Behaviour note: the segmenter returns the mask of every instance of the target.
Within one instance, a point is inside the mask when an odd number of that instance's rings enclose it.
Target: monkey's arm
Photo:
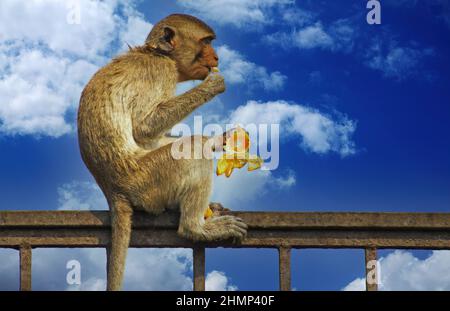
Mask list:
[[[185,93],[162,102],[156,105],[145,117],[138,120],[134,120],[133,125],[133,134],[136,141],[145,141],[146,139],[159,136],[163,133],[171,128],[189,115],[194,110],[210,100],[218,94],[224,91],[223,77],[217,75],[209,77],[201,84]]]

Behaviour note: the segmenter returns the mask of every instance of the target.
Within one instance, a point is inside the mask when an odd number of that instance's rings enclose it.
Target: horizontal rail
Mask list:
[[[421,213],[361,212],[223,212],[223,214],[236,215],[246,220],[250,227],[257,229],[311,229],[316,228],[335,229],[435,229],[450,229],[450,213]],[[0,226],[4,228],[9,227],[93,227],[110,227],[109,211],[0,211]],[[143,212],[136,212],[133,221],[133,228],[175,228],[178,224],[179,213],[165,213],[159,216],[152,216]]]
[[[242,243],[236,244],[229,241],[217,243],[194,243],[178,236],[176,231],[179,215],[169,213],[154,217],[144,213],[135,213],[133,220],[133,230],[130,247],[174,247],[193,248],[201,246],[206,247],[258,247],[277,248],[281,247],[298,248],[403,248],[430,249],[450,249],[450,213],[391,213],[311,212],[226,212],[241,218],[249,225],[248,236]],[[108,211],[2,211],[0,215],[0,247],[20,248],[24,244],[33,247],[106,247],[110,241],[110,219]]]
[[[291,248],[365,248],[366,278],[366,290],[377,291],[377,249],[384,248],[450,249],[450,213],[333,213],[329,212],[317,213],[281,212],[226,212],[243,219],[249,226],[248,234],[245,240],[238,244],[227,241],[212,243],[195,243],[176,235],[180,214],[166,213],[156,217],[143,213],[136,213],[133,217],[133,228],[130,247],[180,247],[193,249],[193,289],[200,291],[205,290],[205,247],[255,247],[278,248],[279,256],[279,280],[280,290],[291,290]],[[110,242],[110,216],[108,211],[2,211],[0,215],[0,247],[16,248],[20,250],[20,290],[31,290],[31,269],[32,247],[108,247]]]

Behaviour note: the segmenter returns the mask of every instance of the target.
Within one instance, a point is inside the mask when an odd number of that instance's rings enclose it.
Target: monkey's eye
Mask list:
[[[201,42],[206,45],[210,45],[212,42],[213,38],[209,37],[201,39]]]

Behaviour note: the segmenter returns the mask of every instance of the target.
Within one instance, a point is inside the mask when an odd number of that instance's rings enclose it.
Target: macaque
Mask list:
[[[194,137],[168,138],[166,134],[173,126],[185,118],[194,110],[226,90],[224,79],[219,73],[210,74],[212,69],[218,66],[218,57],[211,44],[216,36],[213,30],[201,20],[189,15],[175,14],[165,18],[155,25],[142,46],[134,47],[124,54],[117,57],[95,74],[82,92],[78,114],[78,134],[80,150],[83,160],[104,193],[110,209],[112,237],[108,251],[107,290],[120,290],[124,272],[125,261],[130,239],[133,211],[146,211],[154,216],[172,208],[180,211],[178,234],[185,238],[197,241],[211,241],[227,239],[241,240],[246,236],[247,225],[240,219],[230,215],[216,215],[205,219],[204,214],[209,205],[209,198],[212,186],[213,158],[189,159],[174,159],[171,154],[171,146],[175,139],[189,139],[193,149],[197,143],[204,144],[218,137]],[[189,80],[204,80],[199,85],[183,94],[175,96],[176,83]]]

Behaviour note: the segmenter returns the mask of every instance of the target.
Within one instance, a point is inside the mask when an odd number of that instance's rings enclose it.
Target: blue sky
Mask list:
[[[80,91],[91,75],[112,56],[122,52],[125,43],[141,44],[153,23],[174,12],[190,13],[203,19],[216,30],[221,70],[227,81],[227,91],[195,113],[211,120],[237,121],[245,110],[249,122],[263,122],[265,116],[281,123],[280,166],[272,172],[237,172],[228,180],[216,177],[213,198],[236,210],[331,211],[391,211],[450,212],[450,121],[450,5],[446,0],[418,1],[382,1],[382,25],[368,25],[366,21],[366,1],[294,1],[288,0],[148,1],[110,0],[102,2],[80,1],[81,24],[73,26],[66,21],[68,7],[60,2],[8,1],[0,3],[0,176],[1,210],[98,209],[106,206],[79,154],[74,122]],[[277,289],[277,254],[275,250],[233,250],[213,249],[207,251],[207,272],[217,271],[210,275],[211,288],[234,289]],[[340,290],[355,280],[355,289],[364,272],[363,250],[301,250],[293,252],[293,286],[300,290]],[[133,251],[126,287],[130,289],[186,289],[192,272],[189,251],[171,252]],[[86,268],[87,289],[101,289],[104,283],[102,251],[38,250],[35,255],[35,287],[43,289],[65,289],[65,259],[78,258]],[[448,272],[448,265],[434,266],[429,262],[445,262],[446,252],[400,252],[382,251],[386,271],[393,268],[393,263],[401,262],[393,276],[386,276],[385,289],[421,289],[400,276],[402,271],[414,275],[420,271]],[[15,252],[2,250],[0,256],[5,264],[0,269],[0,289],[16,288]],[[177,268],[173,271],[164,265],[161,271],[173,274],[174,282],[160,281],[148,273],[148,281],[139,278],[135,268],[150,269],[163,255]],[[430,279],[423,281],[429,289],[450,288],[450,278]],[[54,256],[53,269],[40,258]],[[242,184],[252,185],[242,191]]]

